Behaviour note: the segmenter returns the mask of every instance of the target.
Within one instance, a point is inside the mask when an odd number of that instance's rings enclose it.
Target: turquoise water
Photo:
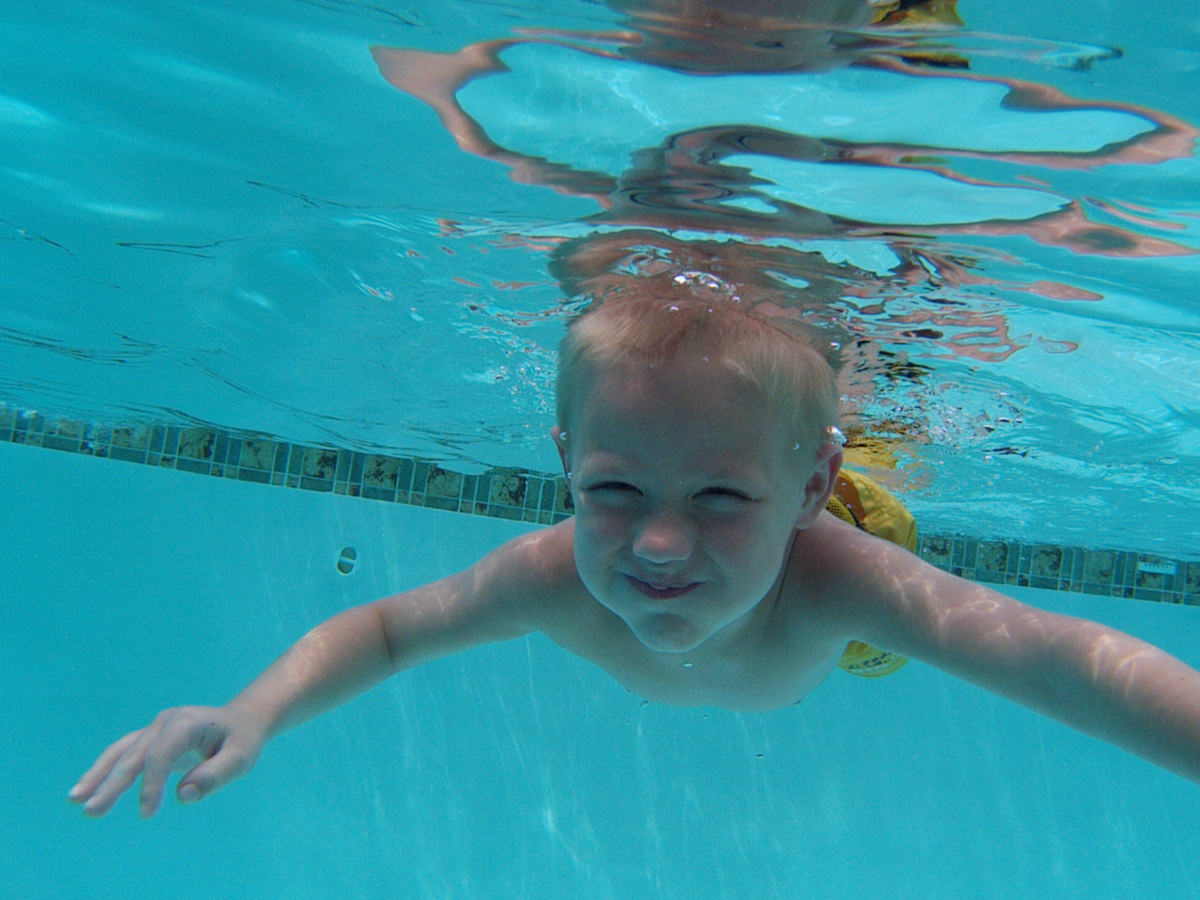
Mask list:
[[[88,459],[0,443],[0,462],[12,479],[0,518],[6,561],[9,708],[15,725],[4,731],[3,877],[9,896],[38,898],[619,897],[831,897],[883,890],[895,898],[1155,897],[1195,895],[1200,837],[1190,825],[1200,808],[1193,785],[918,664],[878,681],[835,675],[800,706],[772,714],[746,715],[645,704],[593,668],[538,638],[487,648],[416,671],[274,741],[252,774],[193,808],[168,805],[147,823],[127,801],[102,821],[86,820],[63,796],[98,748],[160,707],[184,701],[221,702],[306,628],[348,604],[426,580],[462,564],[520,527],[495,520],[262,487]],[[1020,596],[1044,606],[1098,618],[1160,644],[1193,664],[1200,663],[1200,626],[1192,608],[1030,590]],[[348,578],[335,570],[345,545],[357,548],[359,564]]]
[[[962,4],[966,29],[894,35],[840,34],[841,52],[752,60],[757,74],[702,74],[599,36],[643,22],[599,4],[375,4],[280,1],[256,4],[71,3],[51,18],[28,5],[4,12],[0,117],[7,151],[0,167],[1,403],[90,421],[206,423],[304,442],[434,457],[463,469],[508,465],[546,471],[553,361],[565,299],[601,295],[660,266],[713,268],[736,291],[828,327],[845,348],[847,424],[897,441],[895,483],[930,530],[1195,557],[1200,487],[1200,310],[1188,286],[1198,277],[1200,170],[1195,156],[1194,25],[1186,13],[1113,4],[1059,20],[1032,4]],[[493,58],[504,68],[455,82],[444,63],[470,48],[476,68]],[[811,41],[806,33],[782,31],[778,43]]]
[[[0,12],[0,414],[121,426],[193,425],[437,463],[464,474],[505,466],[551,471],[553,351],[568,310],[642,280],[704,270],[726,290],[821,324],[844,350],[847,430],[891,448],[882,476],[905,496],[926,531],[1200,561],[1200,304],[1200,174],[1195,153],[1197,24],[1191,9],[1114,3],[1071,18],[1027,4],[959,4],[964,30],[839,33],[838,47],[784,73],[760,47],[748,56],[756,74],[697,72],[661,47],[614,43],[603,35],[640,23],[598,3],[541,4],[292,2],[147,4],[74,2]],[[85,821],[60,798],[100,747],[166,705],[225,700],[301,632],[338,609],[444,575],[527,525],[131,466],[0,442],[0,549],[9,601],[0,616],[11,659],[0,880],[17,897],[819,897],[885,891],[892,897],[1128,897],[1197,894],[1194,787],[916,664],[880,683],[837,677],[799,708],[757,717],[650,706],[542,640],[489,648],[423,669],[275,742],[251,777],[203,804],[142,824],[126,802],[102,822]],[[1110,622],[1200,665],[1195,609],[1076,594],[1024,591],[1024,600]],[[476,43],[503,67],[454,86],[423,51],[452,53]],[[808,31],[773,30],[786,50],[810,39]],[[335,568],[345,546],[360,560],[350,577]]]

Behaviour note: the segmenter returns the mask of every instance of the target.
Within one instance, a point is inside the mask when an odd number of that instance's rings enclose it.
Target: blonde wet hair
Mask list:
[[[561,429],[570,432],[572,408],[589,380],[598,372],[616,368],[665,366],[675,361],[701,359],[730,373],[757,392],[794,426],[794,440],[798,447],[816,448],[836,433],[838,400],[834,369],[815,341],[788,320],[771,318],[751,312],[735,299],[673,298],[626,295],[596,304],[572,321],[559,349],[556,394],[557,420]]]

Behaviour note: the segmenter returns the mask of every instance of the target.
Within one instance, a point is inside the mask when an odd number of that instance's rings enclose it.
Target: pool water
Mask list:
[[[251,776],[204,802],[142,823],[128,798],[104,821],[85,820],[61,798],[102,747],[167,705],[223,702],[305,630],[338,610],[445,575],[514,534],[564,513],[550,443],[554,349],[567,316],[585,304],[681,273],[823,327],[842,348],[847,432],[875,450],[874,469],[918,515],[928,559],[994,583],[1030,603],[1111,623],[1200,666],[1200,464],[1200,304],[1200,166],[1195,158],[1197,18],[1188,10],[1115,2],[1072,15],[1030,3],[956,5],[965,27],[838,30],[829,46],[790,26],[705,56],[637,17],[647,3],[362,3],[340,0],[151,4],[74,0],[49,12],[29,3],[0,12],[0,474],[0,551],[7,583],[0,627],[9,655],[0,882],[12,897],[823,897],[883,893],[894,898],[1196,896],[1199,796],[1189,783],[915,663],[881,681],[836,675],[801,706],[760,716],[649,705],[543,639],[530,638],[429,665],[275,741]],[[641,27],[642,45],[611,34]]]
[[[182,702],[222,702],[307,628],[341,608],[451,571],[521,528],[515,523],[158,471],[0,443],[0,461],[11,477],[2,516],[9,602],[0,614],[9,639],[8,694],[13,726],[4,730],[4,881],[10,896],[48,898],[604,897],[833,897],[870,890],[898,898],[1139,897],[1195,894],[1197,789],[1176,777],[914,662],[893,676],[871,681],[837,673],[801,705],[780,712],[748,715],[646,704],[591,667],[539,638],[486,648],[415,671],[275,740],[249,776],[192,808],[168,800],[158,818],[142,823],[128,798],[104,820],[87,820],[63,799],[67,787],[103,745],[160,708]],[[1200,664],[1200,624],[1191,608],[1030,590],[1022,599],[1109,622]],[[345,545],[358,551],[352,575],[339,575],[336,562]]]
[[[1094,544],[1101,515],[1107,548],[1195,558],[1200,462],[1195,386],[1200,382],[1200,307],[1185,289],[1198,275],[1200,171],[1194,152],[1200,101],[1193,90],[1195,25],[1186,15],[1116,3],[1065,19],[1034,4],[959,4],[967,28],[891,35],[841,34],[842,55],[800,56],[798,72],[698,74],[600,37],[644,20],[601,4],[273,2],[151,5],[73,2],[51,19],[27,4],[4,12],[0,121],[8,149],[0,173],[0,271],[7,286],[0,309],[0,403],[103,424],[203,424],[305,442],[437,459],[465,472],[505,465],[546,472],[554,350],[568,310],[662,269],[711,268],[735,289],[827,328],[844,349],[846,423],[895,444],[893,479],[928,530],[1056,544]],[[940,53],[944,65],[895,67]],[[445,67],[466,53],[465,75]],[[780,40],[812,43],[801,28]]]

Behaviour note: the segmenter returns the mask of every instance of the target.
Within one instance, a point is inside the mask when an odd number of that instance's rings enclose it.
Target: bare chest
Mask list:
[[[649,650],[640,643],[618,618],[612,616],[595,627],[548,635],[566,649],[600,667],[631,692],[654,702],[684,706],[708,706],[741,711],[772,710],[797,703],[817,687],[837,664],[837,651],[796,635],[778,634],[719,652],[703,646],[693,653],[662,653]]]

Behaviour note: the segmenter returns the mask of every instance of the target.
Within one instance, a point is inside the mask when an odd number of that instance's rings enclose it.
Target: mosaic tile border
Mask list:
[[[1191,562],[1131,551],[1025,544],[1016,541],[990,540],[954,535],[927,535],[920,539],[918,553],[931,564],[976,582],[1046,589],[1187,605],[1200,605],[1200,562]]]
[[[227,431],[208,426],[110,425],[52,417],[0,406],[0,441],[236,480],[500,518],[536,524],[550,524],[571,516],[572,509],[565,481],[560,477],[514,469],[495,469],[476,475],[460,473],[428,460],[285,442],[256,433]]]
[[[500,518],[535,524],[551,524],[572,515],[570,496],[562,477],[514,469],[494,469],[475,476],[453,471],[433,461],[284,442],[253,433],[227,431],[205,426],[109,425],[53,417],[0,405],[0,441],[250,482]],[[958,535],[923,535],[918,553],[933,565],[978,582],[1200,606],[1200,562],[1176,560],[1130,551],[1039,545]]]

